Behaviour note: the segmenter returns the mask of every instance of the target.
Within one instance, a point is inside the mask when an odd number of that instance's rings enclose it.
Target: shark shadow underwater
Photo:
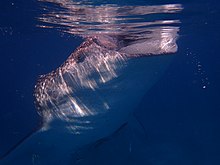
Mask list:
[[[84,41],[67,59],[62,65],[55,70],[45,75],[40,76],[35,87],[34,94],[36,107],[37,111],[41,118],[42,125],[37,131],[33,133],[11,151],[6,154],[0,163],[6,165],[20,164],[25,165],[35,164],[44,165],[49,164],[58,165],[62,164],[65,165],[74,164],[71,157],[82,147],[100,140],[111,135],[123,125],[128,122],[133,122],[132,117],[132,113],[148,90],[152,87],[162,74],[172,58],[172,54],[177,52],[177,41],[179,28],[172,26],[162,26],[149,29],[139,34],[140,38],[133,34],[129,36],[127,33],[119,33],[115,34],[107,33],[98,33],[83,36]]]

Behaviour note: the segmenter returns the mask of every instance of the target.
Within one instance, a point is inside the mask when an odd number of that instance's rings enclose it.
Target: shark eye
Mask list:
[[[83,62],[85,58],[85,55],[80,55],[79,57],[78,55],[77,63]]]

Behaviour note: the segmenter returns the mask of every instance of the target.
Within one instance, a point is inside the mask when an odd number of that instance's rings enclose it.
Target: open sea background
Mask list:
[[[176,0],[158,1],[160,0],[142,1],[133,1],[129,0],[117,1],[112,0],[111,2],[121,5],[149,5],[178,3],[182,4],[184,9],[179,16],[181,22],[178,42],[179,50],[175,55],[171,63],[160,79],[145,95],[140,104],[135,111],[135,115],[143,126],[147,134],[145,140],[141,139],[141,144],[135,143],[135,146],[126,146],[123,142],[123,138],[120,134],[102,146],[106,150],[97,149],[94,159],[87,158],[95,164],[101,163],[107,164],[106,160],[98,158],[100,151],[106,152],[108,150],[112,152],[121,147],[130,152],[137,147],[141,150],[147,151],[143,162],[135,159],[131,161],[128,159],[128,164],[175,165],[220,165],[220,67],[220,56],[219,52],[220,34],[220,1],[216,0],[191,0],[183,2]],[[39,118],[35,110],[34,104],[33,91],[38,75],[47,73],[56,68],[61,64],[83,40],[78,37],[58,32],[60,31],[44,29],[36,27],[39,23],[37,19],[41,13],[39,2],[32,0],[16,0],[14,1],[6,0],[0,2],[0,48],[1,58],[0,63],[1,67],[0,71],[1,77],[0,85],[1,89],[0,100],[0,155],[4,154],[10,147],[38,126]],[[118,153],[110,162],[117,164],[120,154]],[[105,155],[106,159],[113,157]],[[102,1],[97,1],[97,3],[102,3]]]

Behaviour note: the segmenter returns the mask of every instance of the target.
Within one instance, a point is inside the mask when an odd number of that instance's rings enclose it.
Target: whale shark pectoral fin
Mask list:
[[[71,159],[72,153],[76,152],[75,151],[75,146],[72,146],[70,142],[74,141],[73,140],[72,134],[65,135],[61,136],[57,136],[57,134],[53,131],[52,130],[44,131],[39,130],[39,131],[34,133],[23,141],[22,144],[17,146],[1,160],[0,161],[0,165],[14,165],[15,163],[24,165],[39,164],[43,165],[48,164],[58,165],[63,164],[67,165],[71,164]],[[64,138],[65,140],[61,139]],[[68,145],[65,144],[70,144]]]
[[[77,149],[77,151],[73,154],[72,155],[72,161],[70,161],[74,164],[79,164],[83,163],[83,164],[89,160],[92,159],[92,154],[107,144],[111,141],[116,137],[120,135],[126,128],[128,124],[126,121],[124,124],[123,124],[115,131],[110,135],[106,137],[104,137],[98,140],[91,144],[88,144],[82,147]]]
[[[106,162],[103,164],[110,165],[115,164],[115,160],[117,160],[117,164],[127,164],[129,158],[130,159],[132,160],[131,164],[136,164],[135,161],[143,160],[146,156],[142,155],[146,153],[147,152],[143,149],[146,147],[148,138],[147,137],[147,133],[143,125],[140,120],[135,117],[137,116],[130,116],[128,122],[123,124],[122,126],[109,136],[101,139],[92,144],[85,146],[77,151],[75,154],[73,158],[73,164],[95,164],[100,165],[104,163],[102,162]]]
[[[140,138],[138,139],[143,139],[144,141],[147,140],[148,136],[147,134],[147,130],[145,128],[143,124],[138,118],[135,114],[134,112],[133,115],[129,118],[128,125],[129,130],[130,128],[129,133],[133,136],[137,136]]]

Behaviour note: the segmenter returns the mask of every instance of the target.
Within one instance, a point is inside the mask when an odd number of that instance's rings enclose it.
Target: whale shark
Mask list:
[[[117,33],[113,32],[93,33],[85,33],[81,34],[84,40],[78,48],[56,69],[47,74],[40,76],[35,86],[34,93],[36,109],[41,119],[41,123],[37,130],[29,135],[11,150],[0,160],[0,164],[10,165],[17,164],[27,165],[32,164],[44,165],[49,164],[58,165],[63,164],[65,165],[74,164],[73,158],[74,154],[83,147],[96,142],[103,138],[111,136],[129,122],[132,124],[134,120],[132,116],[134,111],[147,91],[154,85],[169,64],[173,54],[177,52],[178,47],[176,42],[178,38],[179,26],[163,26],[149,27],[136,33],[132,32],[128,33],[132,28],[126,25],[128,31]],[[164,21],[165,25],[168,22]]]

